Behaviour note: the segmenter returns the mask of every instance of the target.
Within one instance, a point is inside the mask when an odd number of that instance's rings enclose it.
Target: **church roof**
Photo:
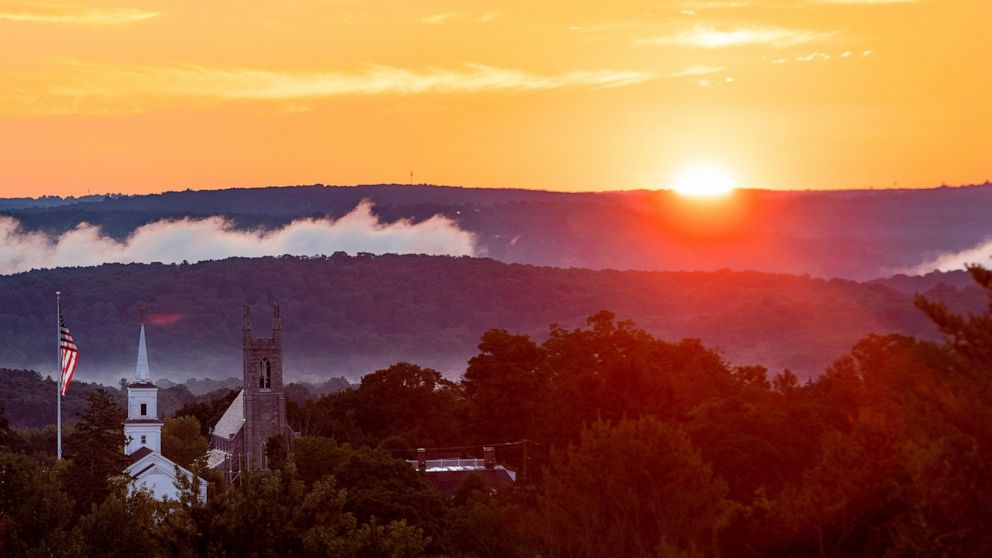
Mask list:
[[[191,471],[177,464],[160,453],[155,452],[146,447],[142,447],[130,455],[132,461],[124,468],[123,472],[128,474],[135,479],[140,479],[147,474],[155,470],[175,480],[176,476],[176,470],[191,480],[194,476]],[[198,477],[202,482],[206,482],[202,477]]]
[[[242,390],[237,395],[215,426],[213,432],[214,435],[227,439],[232,439],[241,429],[244,423],[244,391]]]
[[[132,459],[129,465],[132,465],[146,456],[151,453],[153,453],[151,449],[145,446],[141,446],[141,447],[128,456]]]

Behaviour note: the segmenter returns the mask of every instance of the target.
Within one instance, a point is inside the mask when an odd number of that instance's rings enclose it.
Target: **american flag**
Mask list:
[[[59,315],[60,327],[60,345],[61,367],[61,394],[64,396],[70,383],[78,361],[78,350],[76,345],[69,330],[66,326],[62,314]]]

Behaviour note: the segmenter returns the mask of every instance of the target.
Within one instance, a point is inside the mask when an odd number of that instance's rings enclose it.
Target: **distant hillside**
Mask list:
[[[979,186],[922,190],[802,191],[784,192],[753,190],[739,191],[727,202],[700,204],[667,192],[562,193],[525,190],[444,187],[422,185],[314,186],[174,192],[151,195],[59,200],[25,205],[25,200],[0,200],[0,214],[18,219],[26,230],[60,233],[86,222],[100,225],[106,234],[121,240],[141,225],[163,219],[224,215],[245,229],[278,227],[300,217],[343,216],[364,198],[375,202],[377,215],[388,222],[405,217],[419,221],[441,213],[477,235],[482,254],[501,261],[545,266],[650,270],[751,270],[868,280],[913,267],[939,255],[971,248],[992,237],[992,183]]]
[[[234,259],[190,265],[135,264],[39,271],[0,277],[0,366],[51,372],[54,352],[54,291],[62,289],[64,315],[82,350],[79,379],[113,384],[134,368],[139,302],[148,304],[148,341],[153,377],[177,380],[193,377],[218,379],[241,375],[241,329],[243,304],[252,304],[255,332],[265,334],[270,323],[272,302],[281,304],[289,380],[321,380],[340,375],[353,379],[367,372],[404,359],[458,375],[485,330],[499,327],[543,337],[552,322],[574,327],[594,312],[606,308],[667,340],[698,337],[738,364],[764,364],[776,372],[787,367],[807,376],[819,372],[868,332],[902,332],[931,338],[936,333],[914,306],[900,279],[865,284],[844,280],[749,272],[630,272],[563,269],[507,264],[488,259],[406,256],[337,256],[326,258],[293,258]],[[979,309],[984,302],[977,288],[958,286],[961,274],[950,274],[927,290],[961,310]]]
[[[38,198],[0,198],[0,211],[5,210],[15,210],[37,208],[47,208],[71,205],[80,203],[97,202],[105,200],[105,196],[92,196],[72,197],[45,196]]]

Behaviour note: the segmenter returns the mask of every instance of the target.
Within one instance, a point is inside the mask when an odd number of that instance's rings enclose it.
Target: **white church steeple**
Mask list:
[[[161,432],[163,424],[158,415],[157,408],[157,387],[151,382],[145,336],[144,324],[142,322],[140,331],[137,362],[133,382],[128,385],[128,415],[124,425],[124,432],[126,441],[125,454],[130,455],[142,447],[146,447],[156,453],[161,453]]]
[[[142,322],[140,331],[138,353],[134,379],[136,383],[146,383],[150,382],[150,375],[145,335],[145,330]]]

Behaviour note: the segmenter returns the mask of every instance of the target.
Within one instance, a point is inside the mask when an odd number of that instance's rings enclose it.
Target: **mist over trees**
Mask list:
[[[355,388],[290,405],[289,423],[304,436],[270,457],[276,470],[248,475],[233,484],[213,483],[208,503],[197,503],[189,486],[180,502],[155,503],[142,494],[127,496],[120,484],[74,470],[82,459],[111,471],[111,455],[120,455],[120,417],[107,392],[95,391],[69,439],[78,453],[59,465],[48,455],[24,452],[29,430],[10,428],[0,412],[0,550],[6,555],[86,556],[111,547],[152,556],[545,556],[556,557],[631,556],[987,556],[992,550],[987,520],[992,512],[992,405],[992,272],[974,266],[968,271],[990,304],[981,315],[964,316],[929,298],[919,297],[914,304],[947,335],[943,343],[894,334],[865,336],[814,380],[800,381],[790,373],[771,374],[762,366],[733,366],[699,341],[666,342],[606,311],[592,314],[580,328],[553,326],[549,338],[539,342],[522,333],[496,329],[484,334],[463,378],[456,382],[418,364],[398,363],[369,375]],[[453,494],[441,495],[405,461],[416,447],[456,447],[466,456],[499,442],[521,442],[498,446],[497,459],[520,473],[516,485],[494,489],[471,477]],[[196,420],[172,419],[176,433],[196,443]],[[123,535],[129,539],[118,548],[109,544]]]
[[[26,230],[59,235],[84,222],[100,227],[110,237],[122,241],[138,227],[161,220],[224,216],[240,230],[276,229],[300,218],[340,218],[364,200],[372,201],[377,216],[386,223],[408,218],[416,223],[441,214],[476,236],[483,255],[510,263],[601,269],[672,270],[714,270],[725,268],[867,280],[890,275],[896,270],[911,269],[940,255],[974,248],[988,239],[987,216],[992,210],[992,183],[968,187],[915,190],[825,191],[737,191],[724,209],[708,214],[669,191],[574,193],[505,189],[441,187],[424,185],[302,186],[179,192],[73,200],[39,200],[33,208],[23,200],[0,200],[0,215],[14,218]],[[702,220],[685,219],[694,214]]]

